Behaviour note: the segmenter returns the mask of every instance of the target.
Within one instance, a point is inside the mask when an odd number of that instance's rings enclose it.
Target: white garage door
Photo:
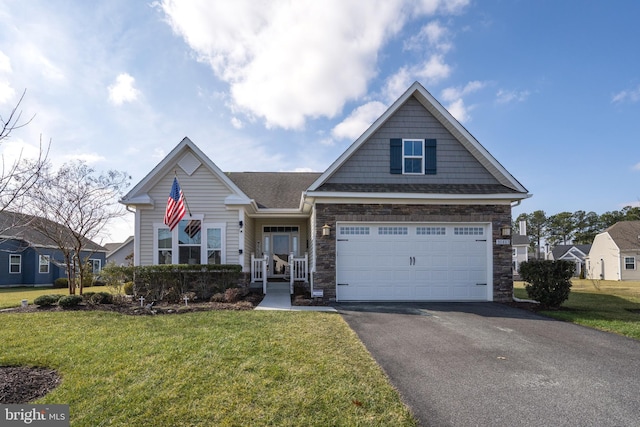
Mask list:
[[[338,301],[491,301],[491,286],[488,275],[490,237],[487,224],[377,223],[337,223],[336,297]]]

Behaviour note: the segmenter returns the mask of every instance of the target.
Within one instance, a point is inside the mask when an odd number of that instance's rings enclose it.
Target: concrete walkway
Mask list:
[[[337,312],[333,307],[323,306],[291,306],[291,297],[288,283],[272,283],[267,285],[267,292],[263,300],[254,310],[270,310],[293,311],[309,311],[332,312]]]

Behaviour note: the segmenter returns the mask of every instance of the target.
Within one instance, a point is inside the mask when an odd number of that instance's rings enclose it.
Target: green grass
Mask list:
[[[1,365],[27,365],[53,367],[63,376],[62,385],[36,403],[64,403],[70,405],[72,426],[265,426],[411,426],[417,424],[381,370],[349,327],[338,314],[307,312],[214,311],[176,315],[152,316],[128,316],[104,312],[55,312],[0,314]]]
[[[595,282],[590,280],[573,280],[569,298],[562,306],[560,310],[547,310],[540,312],[547,316],[622,335],[636,339],[640,339],[640,282],[606,281]],[[522,282],[514,282],[514,295],[519,298],[528,298]],[[638,310],[634,312],[629,310]]]
[[[41,295],[54,294],[68,295],[68,288],[36,287],[13,287],[11,288],[0,288],[0,309],[6,308],[17,307],[21,306],[21,300],[26,299],[28,300],[29,304],[33,304],[34,299]],[[83,288],[83,292],[111,292],[109,287],[105,286],[100,286],[98,287],[87,287]]]

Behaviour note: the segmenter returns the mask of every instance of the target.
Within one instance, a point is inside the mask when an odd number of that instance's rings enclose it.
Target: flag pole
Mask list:
[[[187,199],[184,191],[182,186],[180,186],[180,191],[181,189],[183,199],[188,212],[190,217],[192,217],[192,215]],[[177,173],[176,170],[174,170],[174,174],[175,178],[178,182],[178,186],[179,185],[179,181],[177,177]]]

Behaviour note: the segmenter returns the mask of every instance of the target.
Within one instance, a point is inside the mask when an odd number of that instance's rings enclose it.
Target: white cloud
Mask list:
[[[5,80],[0,80],[0,105],[9,103],[15,100],[15,90],[11,86],[9,82]]]
[[[137,100],[140,94],[140,91],[134,87],[135,79],[127,73],[122,73],[117,76],[115,83],[108,87],[109,97],[110,102],[117,106],[121,105],[126,102],[132,102]]]
[[[232,117],[230,121],[231,125],[236,129],[242,129],[244,126],[243,122],[239,119],[236,117]]]
[[[526,90],[522,91],[510,91],[499,89],[496,95],[496,102],[503,104],[514,102],[522,102],[526,100],[529,96],[530,92]]]
[[[19,160],[29,159],[33,160],[38,158],[40,155],[40,147],[32,144],[28,144],[19,138],[12,138],[8,139],[5,139],[0,147],[0,162],[3,162],[5,168],[9,167]]]
[[[474,108],[465,106],[464,102],[465,101],[461,98],[454,101],[447,106],[447,109],[452,116],[462,123],[467,122],[470,118],[469,112]]]
[[[357,108],[344,120],[333,128],[332,134],[335,138],[342,139],[350,139],[354,140],[358,138],[379,116],[383,114],[387,107],[383,103],[376,101],[372,101]]]
[[[613,96],[611,102],[614,103],[618,103],[626,101],[632,102],[632,103],[640,101],[640,84],[637,88],[628,90],[624,90],[618,93]]]
[[[12,71],[11,62],[8,56],[1,51],[0,52],[0,72],[5,73],[11,73]]]
[[[451,72],[451,67],[444,63],[443,56],[438,54],[434,54],[426,61],[420,64],[409,67],[405,66],[400,68],[396,73],[388,77],[382,90],[382,93],[385,100],[390,103],[394,101],[416,80],[420,81],[424,84],[434,84],[448,77]]]
[[[636,171],[640,171],[640,162],[636,164],[631,168]]]
[[[441,95],[442,99],[446,102],[452,102],[457,100],[467,95],[482,89],[486,86],[487,82],[477,81],[470,81],[463,87],[452,87],[446,88],[442,91]]]
[[[466,106],[463,98],[468,95],[478,91],[487,86],[487,82],[477,81],[471,81],[462,87],[449,87],[444,89],[441,93],[442,100],[449,103],[448,110],[458,121],[463,122],[469,121],[471,117],[469,113],[474,107],[472,106]]]
[[[396,35],[408,20],[439,13],[458,13],[468,1],[425,0],[417,4],[409,0],[383,0],[362,2],[353,0],[329,0],[321,2],[310,0],[256,2],[249,0],[223,2],[163,0],[160,5],[175,33],[182,36],[201,61],[208,63],[217,77],[229,84],[231,98],[238,110],[254,115],[264,120],[267,127],[281,127],[287,129],[302,129],[307,118],[326,117],[331,118],[339,114],[346,101],[357,99],[366,93],[368,83],[377,73],[376,63],[381,49],[392,36]],[[432,81],[450,73],[440,57],[434,56],[413,73]]]
[[[451,34],[449,29],[436,20],[430,22],[426,25],[422,27],[419,33],[409,38],[404,44],[404,48],[407,50],[423,50],[428,47],[442,53],[448,52],[453,46],[450,38]]]

